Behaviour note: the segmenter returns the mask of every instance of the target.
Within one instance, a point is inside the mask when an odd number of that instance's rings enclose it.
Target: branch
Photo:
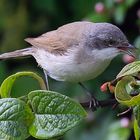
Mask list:
[[[118,104],[118,101],[117,103],[116,99],[109,99],[105,100],[102,100],[98,101],[99,105],[98,106],[94,106],[96,105],[92,103],[91,105],[91,101],[80,103],[84,108],[90,108],[94,111],[98,109],[96,108],[100,108],[101,106],[101,108],[113,105]]]

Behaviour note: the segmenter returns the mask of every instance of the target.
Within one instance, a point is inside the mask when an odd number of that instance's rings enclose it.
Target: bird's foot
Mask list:
[[[91,96],[91,98],[89,102],[89,108],[93,110],[91,111],[96,111],[98,107],[99,109],[100,105],[100,104],[98,100],[93,96]]]
[[[99,101],[95,98],[87,88],[80,82],[79,83],[79,84],[88,96],[90,99],[89,104],[89,108],[93,110],[94,111],[96,111],[98,107],[100,107]]]

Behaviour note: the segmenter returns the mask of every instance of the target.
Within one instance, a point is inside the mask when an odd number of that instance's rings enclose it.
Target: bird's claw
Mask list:
[[[100,104],[99,101],[95,98],[91,98],[90,102],[89,103],[89,108],[93,110],[91,111],[96,111],[99,106],[100,108]]]

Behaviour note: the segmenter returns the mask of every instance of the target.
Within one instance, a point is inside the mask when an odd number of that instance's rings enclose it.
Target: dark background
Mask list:
[[[40,35],[45,32],[53,30],[64,24],[75,21],[84,20],[88,20],[94,22],[109,22],[114,24],[118,26],[127,36],[129,41],[134,45],[139,48],[140,46],[140,1],[136,0],[104,0],[100,1],[96,0],[11,0],[1,0],[0,3],[0,53],[2,53],[18,49],[21,49],[29,46],[24,40],[24,38],[29,37],[35,37]],[[124,140],[133,139],[132,124],[128,121],[132,119],[131,112],[118,118],[116,114],[126,109],[118,106],[115,110],[109,107],[100,109],[95,112],[88,111],[89,115],[85,121],[75,128],[66,133],[62,139],[67,140],[111,140]],[[100,90],[100,86],[105,82],[114,79],[115,77],[125,64],[131,61],[128,56],[123,56],[121,55],[114,59],[111,64],[105,72],[97,78],[93,80],[88,81],[84,83],[91,91],[94,91],[98,99],[103,99],[108,98],[112,95],[102,93]],[[29,57],[29,58],[9,60],[3,61],[0,62],[0,84],[8,76],[16,72],[21,71],[33,71],[38,73],[43,77],[43,72],[37,65],[34,59]],[[81,100],[86,98],[81,88],[77,84],[58,82],[49,78],[49,81],[51,90],[57,91],[61,93],[69,96],[76,99]],[[37,82],[30,78],[22,78],[16,82],[12,90],[12,95],[17,96],[22,95],[30,91],[35,89],[39,89]],[[129,126],[126,126],[127,122],[129,122]],[[34,139],[33,137],[28,139]]]

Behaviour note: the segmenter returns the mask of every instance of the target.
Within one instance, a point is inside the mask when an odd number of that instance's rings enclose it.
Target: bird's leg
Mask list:
[[[91,108],[91,106],[93,111],[94,111],[98,108],[97,107],[101,106],[99,104],[99,102],[91,93],[80,81],[79,84],[85,92],[89,97],[90,99],[90,103],[89,108]],[[92,106],[93,103],[93,107]]]
[[[43,69],[44,75],[45,75],[45,79],[46,83],[45,81],[46,85],[48,91],[49,89],[49,84],[48,79],[48,75],[47,71]]]

